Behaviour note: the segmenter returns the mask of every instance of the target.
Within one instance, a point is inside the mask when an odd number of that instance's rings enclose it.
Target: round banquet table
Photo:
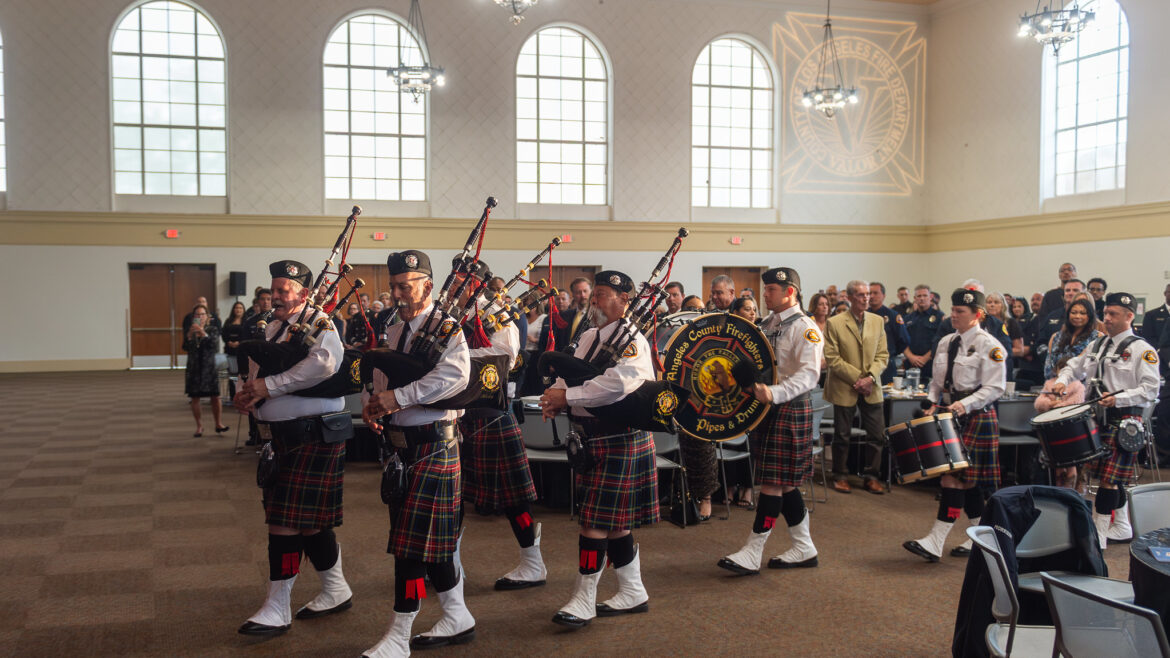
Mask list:
[[[1130,544],[1130,579],[1133,585],[1135,597],[1134,604],[1156,611],[1161,616],[1164,628],[1170,634],[1170,627],[1167,623],[1170,618],[1170,563],[1157,561],[1149,549],[1151,546],[1170,548],[1170,528],[1161,528],[1147,533],[1135,538]]]

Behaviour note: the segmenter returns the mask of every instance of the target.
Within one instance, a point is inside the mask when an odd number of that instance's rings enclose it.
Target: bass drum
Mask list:
[[[695,319],[703,315],[703,312],[693,311],[683,311],[663,317],[658,324],[657,329],[657,343],[656,347],[659,355],[663,355],[669,342],[679,330]]]
[[[740,317],[724,313],[699,314],[674,331],[663,351],[664,370],[659,379],[688,391],[688,398],[681,401],[673,419],[684,433],[697,439],[718,442],[734,439],[754,429],[764,418],[772,406],[758,401],[746,386],[745,377],[764,384],[773,384],[776,378],[775,357],[770,342],[756,325]]]

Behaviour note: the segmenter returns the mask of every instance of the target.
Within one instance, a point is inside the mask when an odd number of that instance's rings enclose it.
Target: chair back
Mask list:
[[[975,545],[981,549],[994,590],[994,598],[992,606],[992,614],[998,622],[1011,624],[1014,630],[1019,607],[1016,591],[1011,583],[1006,561],[1000,548],[995,529],[990,526],[972,526],[967,529],[967,533]],[[1007,649],[1009,654],[1011,642],[1009,638]]]
[[[1163,483],[1159,482],[1136,486],[1126,491],[1128,502],[1128,512],[1135,537],[1139,536],[1148,532],[1170,526],[1170,483]]]
[[[1017,558],[1033,558],[1056,554],[1074,548],[1074,541],[1069,522],[1069,510],[1065,505],[1052,499],[1036,496],[1034,500],[1034,507],[1042,513],[1019,541],[1016,547]]]
[[[1070,658],[1109,656],[1116,658],[1137,658],[1170,657],[1170,649],[1159,614],[1151,610],[1098,595],[1063,581],[1043,571],[1041,576],[1057,633],[1057,647],[1061,654]]]
[[[1033,429],[1030,423],[1036,412],[1030,398],[1022,398],[1017,400],[1001,400],[997,409],[999,428],[1001,433],[1018,434],[1033,434]]]
[[[820,446],[823,435],[821,425],[827,409],[831,408],[831,405],[822,404],[813,408],[813,413],[811,427],[813,436],[812,437],[814,446]]]

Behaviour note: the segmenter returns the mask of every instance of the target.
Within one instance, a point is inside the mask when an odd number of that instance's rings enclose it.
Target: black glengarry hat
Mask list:
[[[309,267],[298,261],[292,260],[282,260],[270,264],[269,268],[270,274],[272,279],[283,278],[298,282],[304,287],[311,285],[312,279],[312,273]]]
[[[1108,294],[1105,298],[1105,306],[1119,306],[1132,312],[1136,313],[1136,300],[1134,296],[1126,292],[1116,292]]]
[[[397,275],[407,273],[416,272],[431,276],[432,272],[429,257],[423,252],[416,250],[408,250],[400,252],[394,252],[389,255],[387,261],[388,270],[390,275]]]
[[[986,298],[984,293],[977,290],[972,290],[964,288],[960,288],[953,291],[951,298],[951,302],[952,306],[966,306],[970,308],[974,311],[979,310],[984,310]]]
[[[620,293],[631,293],[634,288],[634,282],[627,274],[614,270],[606,270],[597,273],[594,278],[594,287],[601,286],[606,286],[615,290]]]
[[[787,267],[780,267],[767,270],[761,277],[765,285],[770,283],[783,286],[791,286],[795,288],[799,291],[801,287],[800,277],[798,273],[795,269]]]

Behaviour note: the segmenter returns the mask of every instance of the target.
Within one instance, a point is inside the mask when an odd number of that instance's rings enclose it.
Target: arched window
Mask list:
[[[147,1],[129,10],[115,28],[111,52],[115,194],[226,196],[226,90],[224,45],[219,32],[204,12],[187,3],[168,0]]]
[[[608,205],[609,77],[606,62],[598,45],[580,30],[555,25],[539,30],[526,41],[519,54],[516,71],[517,115],[517,201],[522,203]]]
[[[327,199],[359,199],[401,201],[421,201],[426,199],[426,159],[427,101],[425,96],[417,101],[409,92],[399,90],[385,71],[401,62],[420,62],[423,58],[418,42],[405,24],[387,15],[363,14],[345,20],[329,37],[324,53],[324,118],[325,194]]]
[[[773,152],[773,78],[763,55],[756,47],[741,39],[729,37],[714,40],[705,47],[694,64],[692,85],[692,206],[709,207],[772,208]]]
[[[1129,57],[1129,30],[1124,12],[1115,0],[1097,0],[1092,8],[1096,14],[1096,20],[1054,56],[1048,47],[1044,55],[1048,85],[1045,96],[1045,178],[1043,187],[1045,198],[1125,188]]]

